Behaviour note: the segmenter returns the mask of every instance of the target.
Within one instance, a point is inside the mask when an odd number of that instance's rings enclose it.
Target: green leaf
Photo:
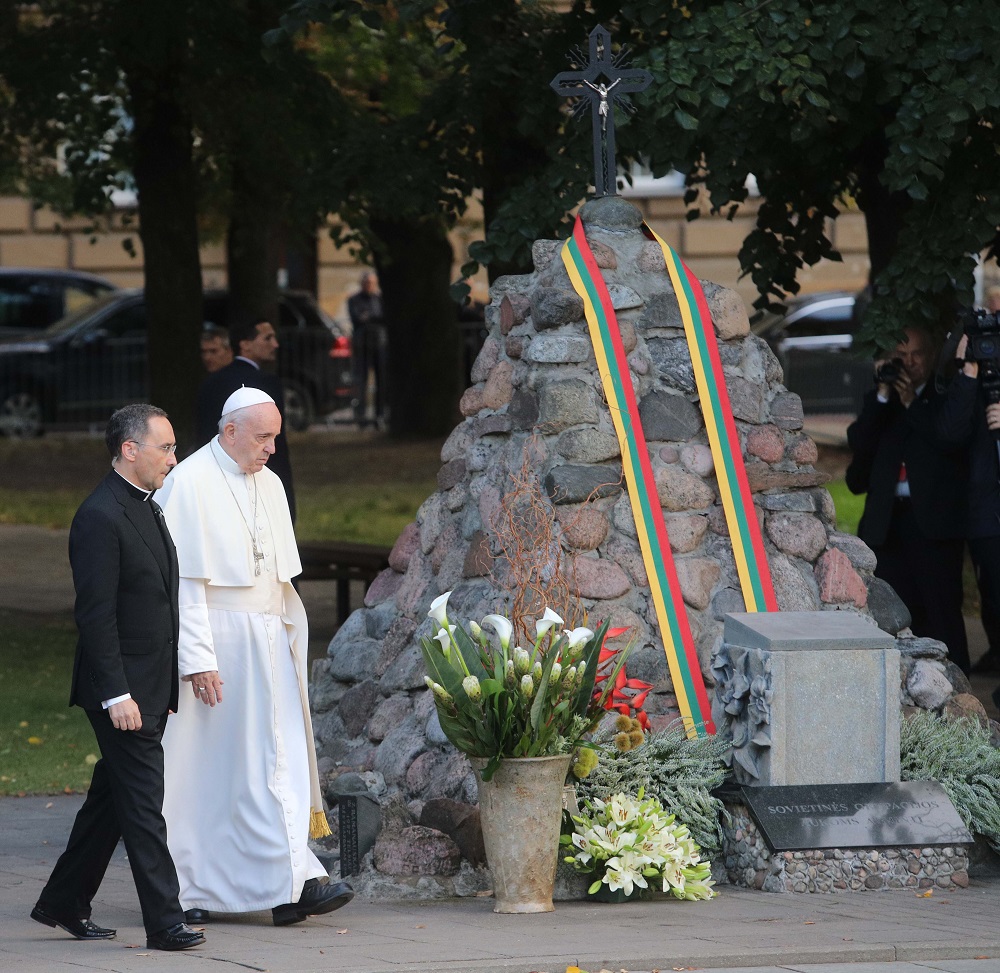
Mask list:
[[[678,108],[674,111],[673,116],[682,129],[689,130],[696,130],[699,124],[698,119],[692,115]]]

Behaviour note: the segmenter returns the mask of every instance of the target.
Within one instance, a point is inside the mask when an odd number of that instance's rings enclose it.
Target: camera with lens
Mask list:
[[[1000,315],[996,312],[989,312],[977,309],[969,309],[962,312],[960,319],[962,331],[968,338],[966,353],[966,361],[991,362],[1000,365]]]
[[[881,385],[883,384],[891,386],[898,380],[903,371],[903,360],[897,357],[885,362],[876,369],[874,380],[876,385]]]
[[[979,363],[979,382],[989,404],[1000,404],[1000,313],[976,309],[965,309],[959,315],[958,325],[956,336],[966,335],[968,339],[965,360]]]

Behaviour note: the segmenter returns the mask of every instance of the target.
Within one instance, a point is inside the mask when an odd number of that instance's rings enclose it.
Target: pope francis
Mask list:
[[[165,792],[163,811],[187,922],[208,922],[211,911],[233,913],[272,909],[274,925],[286,925],[342,907],[354,897],[347,883],[331,881],[307,841],[329,832],[322,806],[307,696],[307,625],[303,606],[290,580],[302,571],[282,482],[266,466],[281,424],[278,408],[266,392],[242,387],[225,401],[219,435],[177,466],[157,495],[177,548],[179,568],[179,674],[192,688],[192,695],[184,694],[164,736]]]

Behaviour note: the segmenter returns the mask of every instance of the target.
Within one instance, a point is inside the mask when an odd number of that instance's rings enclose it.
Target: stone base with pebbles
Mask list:
[[[348,771],[378,775],[382,807],[391,801],[419,828],[425,803],[441,798],[472,805],[477,796],[469,762],[448,745],[425,687],[419,637],[434,635],[427,611],[434,597],[450,589],[449,615],[463,619],[507,612],[511,573],[497,553],[496,516],[530,445],[534,470],[551,514],[566,580],[589,621],[627,627],[636,644],[628,675],[654,684],[645,706],[657,727],[679,715],[628,500],[624,492],[618,442],[605,401],[581,303],[559,258],[560,241],[535,243],[533,273],[496,280],[487,312],[488,335],[460,404],[464,418],[443,445],[437,488],[396,542],[387,568],[370,586],[363,609],[352,614],[313,669],[311,699],[320,770],[329,785]],[[589,202],[582,212],[591,246],[616,308],[684,601],[703,674],[711,685],[711,660],[721,640],[723,616],[744,607],[678,307],[658,244],[643,237],[639,211],[617,196]],[[754,501],[781,610],[857,611],[895,636],[909,621],[893,591],[872,577],[874,555],[858,538],[837,532],[834,505],[815,464],[817,448],[803,432],[802,402],[781,385],[781,366],[764,341],[752,334],[744,304],[734,291],[704,283]],[[938,658],[918,658],[908,672],[909,699],[951,697],[942,684],[955,676]],[[374,855],[375,869],[394,869],[395,857]],[[418,869],[452,868],[436,859]]]
[[[723,822],[724,848],[722,863],[729,884],[771,892],[824,893],[902,889],[947,891],[967,887],[969,882],[969,858],[964,846],[943,846],[912,849],[837,849],[771,852],[745,806],[736,802],[725,802],[729,820]]]

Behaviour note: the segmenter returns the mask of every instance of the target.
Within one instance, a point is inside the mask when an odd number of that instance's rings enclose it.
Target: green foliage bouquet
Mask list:
[[[662,890],[678,898],[692,900],[707,899],[714,896],[709,863],[700,859],[700,849],[683,824],[676,823],[674,814],[667,814],[655,798],[644,799],[641,790],[637,799],[619,792],[605,801],[596,798],[585,802],[588,813],[573,817],[574,832],[560,836],[560,844],[574,849],[574,854],[564,859],[576,869],[597,876],[587,893],[594,894],[605,884],[611,892],[621,890],[627,897],[637,889],[649,889],[651,881],[662,886]]]
[[[487,615],[481,625],[470,621],[467,628],[451,623],[447,615],[448,592],[435,599],[428,614],[440,626],[436,636],[420,640],[427,674],[424,680],[433,693],[442,730],[456,748],[471,757],[488,759],[481,777],[488,782],[503,758],[549,756],[571,752],[606,714],[605,704],[631,646],[624,647],[601,665],[599,657],[608,626],[604,623],[596,633],[587,628],[562,629],[563,619],[548,608],[535,624],[535,640],[530,649],[511,645],[514,625],[502,615]],[[602,690],[594,691],[599,668],[609,671]],[[496,635],[492,637],[481,626],[490,626]]]

